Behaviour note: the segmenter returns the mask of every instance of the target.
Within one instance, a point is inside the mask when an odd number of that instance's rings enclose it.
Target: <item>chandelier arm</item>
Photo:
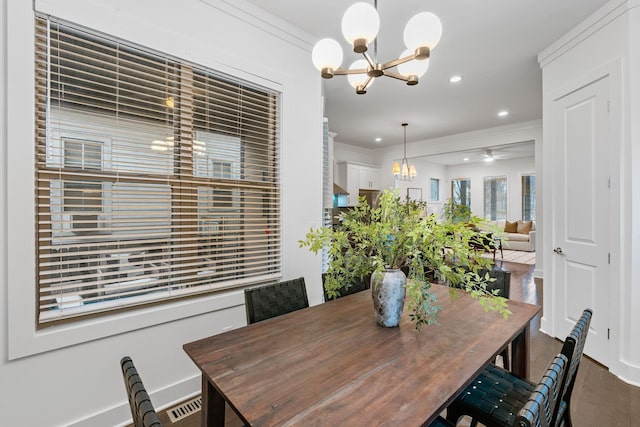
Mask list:
[[[359,74],[366,74],[368,70],[363,68],[364,69],[343,69],[339,68],[339,69],[334,70],[334,75],[340,75]]]
[[[408,76],[404,76],[398,73],[389,71],[383,71],[383,75],[397,79],[403,81],[407,82],[409,80]]]
[[[364,89],[366,90],[367,88],[372,82],[374,78],[375,77],[369,76],[366,82],[364,83],[363,88]]]
[[[400,64],[408,62],[416,59],[416,55],[412,54],[405,57],[396,59],[385,63],[381,66],[382,70],[385,70],[396,66]]]
[[[366,52],[363,52],[362,54],[367,62],[370,68],[374,69],[376,65],[370,57]]]

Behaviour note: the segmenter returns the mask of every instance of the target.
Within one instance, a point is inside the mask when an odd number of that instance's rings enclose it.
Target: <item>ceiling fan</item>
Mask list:
[[[483,158],[484,162],[488,162],[486,163],[492,162],[496,159],[495,154],[494,156],[493,150],[487,149],[484,154]]]

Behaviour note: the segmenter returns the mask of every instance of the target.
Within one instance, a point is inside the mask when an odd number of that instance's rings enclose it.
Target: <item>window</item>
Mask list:
[[[536,179],[535,175],[522,175],[522,209],[523,221],[536,220]]]
[[[484,177],[484,213],[485,219],[492,220],[506,220],[507,214],[507,178],[503,176],[504,177]]]
[[[332,158],[332,142],[330,139],[328,120],[324,117],[323,122],[323,164],[322,170],[323,176],[323,201],[322,205],[323,227],[332,227],[333,203],[334,194],[333,187],[333,176],[331,168]],[[329,257],[328,248],[324,247],[322,251],[322,271],[323,273],[327,271],[329,263]]]
[[[238,82],[206,69],[116,41],[64,23],[38,17],[36,24],[36,103],[37,113],[36,153],[37,211],[36,224],[38,315],[39,326],[128,307],[273,280],[280,276],[280,236],[278,150],[279,94]]]
[[[470,209],[470,179],[453,179],[452,181],[451,194],[454,204],[459,205],[463,205]]]
[[[438,202],[440,200],[439,189],[439,179],[434,178],[430,178],[430,201],[434,202]]]

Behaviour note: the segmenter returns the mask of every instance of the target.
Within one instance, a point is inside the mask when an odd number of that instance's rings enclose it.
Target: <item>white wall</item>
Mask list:
[[[0,411],[3,415],[1,425],[110,426],[125,424],[130,417],[118,362],[127,353],[134,358],[157,407],[165,407],[200,391],[199,372],[181,349],[184,343],[246,324],[242,291],[233,291],[39,330],[35,329],[35,294],[33,158],[34,142],[34,4],[20,0],[0,0],[0,166],[0,308],[2,323],[0,330]],[[113,0],[109,2],[94,0],[35,0],[37,10],[282,92],[281,118],[282,252],[284,279],[305,275],[311,305],[322,302],[320,257],[298,248],[298,242],[310,227],[321,224],[322,181],[322,114],[321,81],[310,60],[311,38],[241,1],[210,0],[171,2]]]
[[[471,210],[473,214],[481,218],[484,218],[484,177],[500,177],[505,176],[507,179],[507,220],[514,221],[522,218],[522,193],[521,176],[527,174],[535,174],[535,159],[532,157],[524,158],[504,160],[496,160],[490,163],[483,162],[451,166],[447,168],[446,194],[448,199],[451,189],[451,180],[458,178],[469,178],[471,181]]]
[[[386,189],[398,188],[401,195],[406,195],[408,187],[422,189],[423,199],[429,201],[430,178],[440,178],[440,203],[429,203],[429,210],[439,214],[443,203],[449,197],[451,172],[454,167],[446,167],[429,161],[430,155],[529,141],[534,141],[538,153],[542,144],[542,128],[540,120],[441,137],[434,139],[407,143],[407,151],[413,155],[408,162],[415,165],[418,175],[412,182],[397,181],[392,173],[393,162],[403,157],[403,144],[381,149],[366,149],[345,144],[335,144],[334,164],[345,161],[380,165],[380,176],[381,188]],[[483,199],[482,184],[484,176],[495,176],[509,174],[509,184],[517,186],[508,195],[509,200],[508,211],[509,218],[516,219],[521,218],[521,190],[519,178],[524,173],[532,173],[539,175],[541,171],[541,158],[530,158],[526,160],[518,160],[511,164],[499,160],[484,168],[485,164],[475,166],[471,165],[459,166],[463,171],[468,166],[481,179],[474,179],[472,183],[480,186],[472,191],[472,208],[476,215],[483,217]],[[543,223],[538,205],[536,229],[541,231]],[[536,265],[536,271],[542,274],[542,261]],[[542,201],[542,189],[538,188],[537,200]],[[490,175],[479,171],[487,169],[495,170]],[[542,242],[537,237],[537,244]]]
[[[340,136],[336,136],[334,139],[334,166],[337,167],[337,162],[351,162],[369,164],[374,164],[375,162],[373,150],[342,143],[336,140]]]
[[[429,161],[428,158],[420,158],[418,159],[411,159],[410,163],[416,167],[417,175],[413,181],[407,181],[395,180],[395,185],[401,196],[407,195],[407,188],[419,188],[422,193],[422,200],[427,201],[427,213],[439,215],[441,211],[443,203],[447,198],[446,166]],[[430,199],[430,182],[431,178],[438,179],[440,188],[440,199],[434,203]],[[387,170],[383,168],[382,175],[390,175],[393,180],[392,169]]]
[[[343,172],[337,163],[347,162],[351,162],[374,165],[373,156],[373,151],[368,149],[354,146],[347,144],[341,143],[335,140],[338,136],[334,137],[333,150],[333,171],[334,183],[342,185],[347,182],[347,176],[342,176]],[[331,125],[329,122],[329,129]]]
[[[611,327],[609,370],[629,382],[640,385],[640,274],[640,170],[637,166],[640,161],[640,43],[640,0],[612,0],[586,20],[539,55],[539,60],[543,69],[543,120],[545,124],[545,141],[553,141],[552,108],[554,99],[607,75],[610,81],[610,159],[600,159],[608,162],[611,173],[611,187],[609,205],[611,219],[609,224],[611,257],[608,288],[610,296],[609,313],[599,314],[608,317],[606,323]],[[543,151],[544,201],[546,218],[553,217],[553,187],[561,172],[553,169],[553,151],[545,145]],[[545,270],[544,285],[544,313],[541,325],[544,330],[554,336],[554,305],[553,268]],[[542,237],[553,245],[553,227],[548,227]],[[544,252],[545,265],[552,266],[552,252]]]

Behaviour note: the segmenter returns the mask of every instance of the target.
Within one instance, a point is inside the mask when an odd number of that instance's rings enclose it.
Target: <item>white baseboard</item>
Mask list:
[[[193,397],[201,392],[201,376],[197,375],[152,392],[149,392],[151,400],[157,412],[171,407],[183,401]],[[123,401],[122,403],[69,424],[69,427],[124,427],[131,424],[131,414],[127,397],[123,386]]]

